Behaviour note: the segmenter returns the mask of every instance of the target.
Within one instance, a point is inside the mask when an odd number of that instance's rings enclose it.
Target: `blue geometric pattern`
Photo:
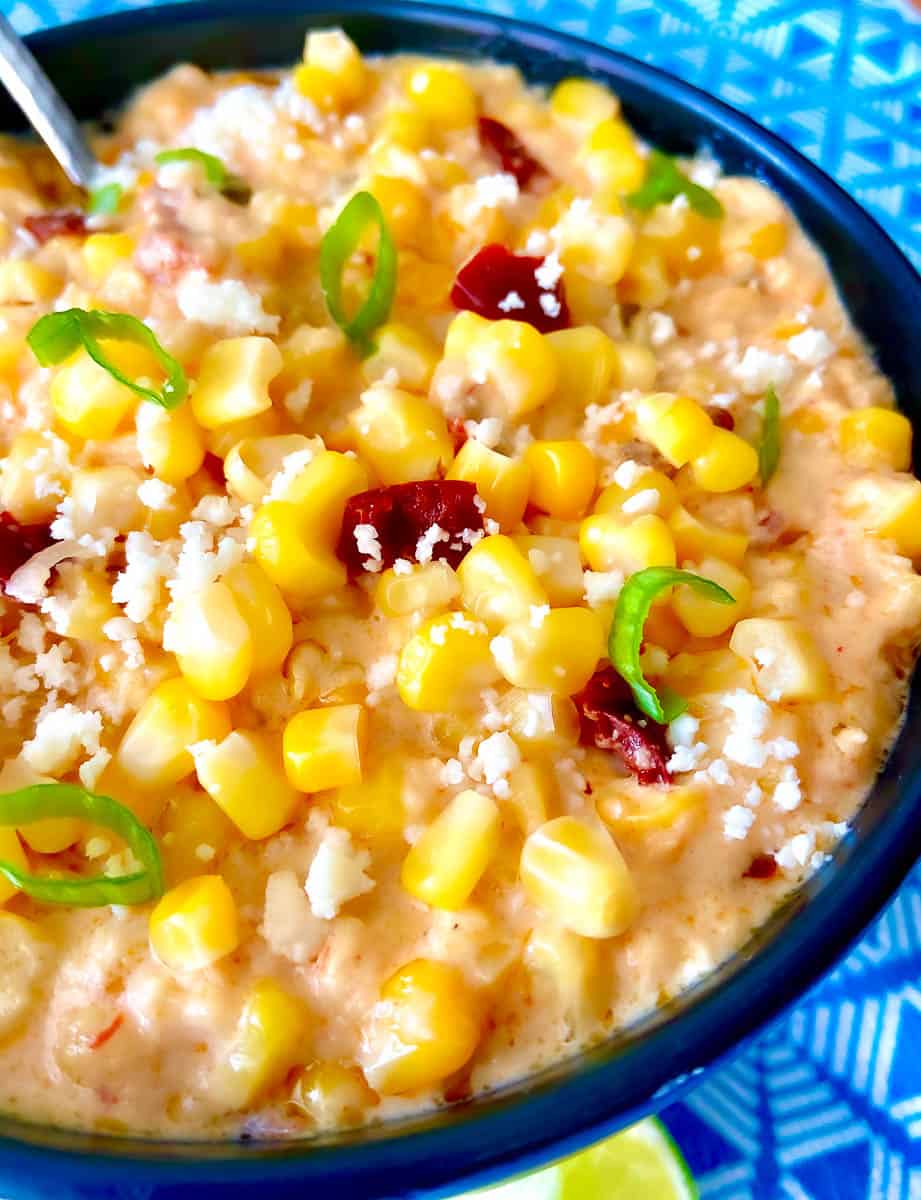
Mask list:
[[[921,1200],[921,865],[887,910],[840,966],[746,1050],[708,1076],[683,1102],[669,1106],[662,1115],[681,1144],[700,1183],[702,1200]],[[458,7],[477,8],[530,20],[603,43],[672,72],[749,113],[822,166],[878,218],[921,267],[921,14],[895,0],[662,0],[452,0]],[[127,6],[125,0],[0,0],[0,7],[22,32]]]

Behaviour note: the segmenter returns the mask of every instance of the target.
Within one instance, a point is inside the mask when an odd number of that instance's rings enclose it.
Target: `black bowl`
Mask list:
[[[676,1000],[595,1049],[471,1103],[368,1130],[286,1144],[186,1143],[90,1136],[0,1118],[0,1190],[10,1200],[182,1197],[227,1200],[262,1184],[279,1200],[332,1184],[335,1200],[444,1196],[557,1158],[673,1100],[683,1086],[777,1015],[834,963],[893,893],[921,851],[921,704],[915,689],[900,738],[863,809],[831,860],[728,962]],[[38,57],[80,117],[94,117],[119,104],[133,89],[183,59],[211,68],[279,65],[296,59],[307,27],[342,25],[367,52],[413,51],[516,64],[532,82],[551,84],[571,74],[590,74],[608,83],[621,96],[627,117],[644,138],[678,154],[707,143],[728,172],[756,175],[783,196],[828,260],[845,304],[912,420],[921,416],[921,372],[917,371],[915,322],[921,309],[921,280],[887,236],[842,190],[800,155],[751,121],[688,85],[629,58],[565,36],[498,18],[382,0],[343,0],[332,9],[306,0],[262,0],[257,4],[198,4],[148,9],[80,23],[29,39]],[[19,128],[21,118],[0,98],[0,128]]]

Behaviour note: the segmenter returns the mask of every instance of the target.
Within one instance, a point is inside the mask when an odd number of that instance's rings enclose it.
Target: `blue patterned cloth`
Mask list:
[[[841,965],[743,1053],[710,1075],[681,1103],[670,1106],[663,1115],[684,1150],[706,1200],[921,1200],[921,865],[891,905]],[[531,20],[606,44],[672,72],[749,113],[819,163],[880,220],[921,267],[921,14],[895,0],[574,0],[491,0],[471,5],[452,0],[458,7],[479,8]],[[0,0],[20,33],[126,6],[125,0]]]

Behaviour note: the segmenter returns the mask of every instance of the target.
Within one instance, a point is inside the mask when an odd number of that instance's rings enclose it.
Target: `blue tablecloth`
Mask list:
[[[685,1151],[706,1200],[921,1200],[921,865],[883,915],[840,966],[748,1050],[708,1077],[681,1103],[669,1107],[663,1115]],[[491,0],[463,5],[457,7],[481,8],[534,21],[607,44],[685,78],[754,116],[817,162],[863,202],[921,267],[921,14],[895,0],[601,0]],[[0,5],[21,32],[130,5],[126,0],[0,0]]]

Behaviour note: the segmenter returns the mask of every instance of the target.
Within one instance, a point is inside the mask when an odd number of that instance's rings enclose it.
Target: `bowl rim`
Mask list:
[[[749,950],[720,988],[704,988],[673,1025],[664,1020],[652,1032],[649,1043],[615,1052],[591,1051],[475,1102],[325,1143],[307,1140],[282,1143],[176,1142],[70,1132],[7,1119],[0,1121],[0,1184],[28,1175],[27,1185],[54,1177],[57,1188],[69,1176],[74,1194],[98,1195],[100,1188],[122,1180],[151,1197],[192,1183],[242,1189],[258,1181],[273,1184],[284,1196],[307,1183],[335,1180],[344,1200],[383,1196],[377,1186],[397,1187],[396,1180],[414,1179],[412,1194],[431,1198],[490,1183],[510,1173],[528,1170],[569,1153],[673,1099],[705,1069],[733,1053],[804,994],[838,960],[892,896],[921,853],[921,765],[909,765],[909,780],[888,779],[899,797],[891,812],[863,837],[847,836],[834,873],[821,869],[789,903],[802,909],[796,937],[782,935]],[[546,27],[491,14],[405,0],[259,0],[259,12],[303,16],[305,22],[324,17],[388,19],[456,31],[472,38],[513,39],[546,53],[561,47],[584,62],[588,71],[667,92],[672,102],[748,146],[757,161],[811,189],[834,223],[859,236],[864,253],[884,260],[900,291],[914,295],[914,310],[921,310],[921,279],[901,250],[871,216],[819,167],[752,119],[676,76],[610,48]],[[26,39],[38,57],[98,36],[154,33],[160,28],[236,19],[253,7],[252,0],[193,0],[114,13],[48,29]],[[632,1103],[612,1109],[605,1088],[629,1060],[632,1075],[648,1079],[648,1085],[634,1085]],[[921,688],[911,688],[908,711],[921,710]],[[896,773],[891,758],[873,788]],[[668,1053],[659,1046],[671,1033]]]

